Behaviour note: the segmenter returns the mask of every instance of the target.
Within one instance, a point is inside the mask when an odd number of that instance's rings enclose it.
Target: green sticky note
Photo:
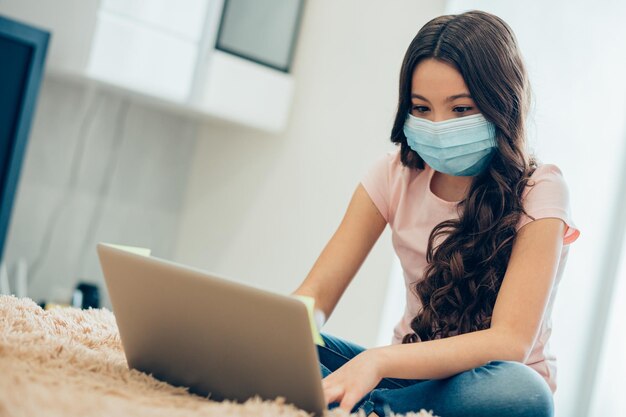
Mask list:
[[[303,302],[306,306],[308,311],[309,319],[314,342],[318,345],[325,346],[324,342],[320,334],[315,321],[314,316],[314,308],[315,300],[313,297],[301,295],[291,295],[295,298]]]
[[[151,249],[138,247],[122,245],[106,243],[106,245],[122,250],[133,253],[139,255],[149,257],[151,253]]]

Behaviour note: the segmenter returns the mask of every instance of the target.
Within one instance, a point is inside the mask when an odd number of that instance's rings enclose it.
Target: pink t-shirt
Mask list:
[[[417,280],[421,279],[426,265],[426,251],[428,239],[433,228],[442,221],[457,217],[456,202],[444,201],[431,191],[430,182],[434,172],[427,164],[423,170],[402,166],[399,149],[384,154],[372,165],[361,181],[372,200],[391,227],[393,247],[401,263],[406,287],[406,308],[403,316],[394,329],[392,344],[401,343],[403,336],[414,331],[409,327],[411,321],[421,308],[421,302],[410,289]],[[526,364],[534,369],[546,379],[553,393],[556,389],[556,358],[549,350],[549,339],[551,332],[551,312],[558,287],[565,265],[570,243],[576,240],[579,233],[570,216],[568,188],[558,167],[549,163],[538,167],[531,178],[536,185],[527,188],[523,196],[524,207],[528,214],[536,219],[554,217],[562,219],[567,225],[555,283],[551,293],[541,328]],[[524,215],[518,224],[517,229],[533,220]]]

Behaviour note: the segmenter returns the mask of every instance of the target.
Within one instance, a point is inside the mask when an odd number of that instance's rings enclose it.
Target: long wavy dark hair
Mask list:
[[[536,165],[535,159],[527,152],[525,123],[531,100],[531,91],[522,57],[513,31],[501,18],[486,12],[474,10],[456,15],[444,15],[431,20],[421,28],[409,46],[403,61],[400,75],[398,108],[391,134],[391,141],[400,145],[401,161],[405,167],[424,169],[424,160],[408,146],[403,130],[404,122],[411,108],[412,75],[418,63],[424,59],[431,58],[454,66],[461,74],[476,105],[485,118],[496,125],[497,151],[486,170],[474,177],[466,196],[457,206],[459,218],[445,221],[434,227],[429,237],[426,256],[427,264],[422,279],[418,279],[413,287],[423,306],[410,324],[413,332],[404,336],[401,343],[410,343],[435,339],[489,328],[495,301],[507,267],[516,233],[516,225],[524,211],[522,203],[522,194]]]

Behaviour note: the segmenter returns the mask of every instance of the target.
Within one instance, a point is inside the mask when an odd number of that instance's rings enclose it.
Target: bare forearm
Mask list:
[[[308,295],[316,298],[316,307],[323,311],[326,317],[330,317],[346,288],[359,269],[373,242],[366,244],[358,245],[350,244],[349,236],[344,233],[337,232],[324,249],[305,279],[293,294]]]
[[[363,186],[359,184],[354,193],[345,215],[339,227],[325,247],[304,281],[293,294],[313,296],[316,300],[318,308],[322,310],[326,317],[330,317],[340,298],[357,272],[376,241],[386,226],[386,221],[376,207]]]
[[[346,255],[332,245],[337,242],[331,242],[324,250],[301,285],[294,293],[304,295],[309,295],[316,298],[316,307],[322,310],[328,318],[331,316],[351,277],[355,275],[360,265],[358,262],[347,262],[342,262],[341,259]],[[333,256],[333,251],[340,254]]]
[[[501,360],[522,361],[525,355],[519,344],[515,343],[510,335],[498,330],[488,329],[480,331],[430,341],[408,344],[399,344],[374,348],[378,351],[376,356],[380,359],[380,370],[382,377],[408,379],[442,379],[485,364],[494,360]]]

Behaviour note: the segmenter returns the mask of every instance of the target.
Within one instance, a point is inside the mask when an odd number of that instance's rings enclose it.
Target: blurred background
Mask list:
[[[210,271],[261,288],[287,294],[299,286],[341,220],[354,189],[373,161],[393,146],[388,141],[396,104],[398,76],[404,51],[421,26],[436,16],[480,8],[504,19],[515,32],[528,67],[535,100],[530,119],[530,143],[541,160],[559,165],[570,187],[573,218],[583,235],[572,247],[552,315],[551,347],[558,358],[557,416],[626,416],[626,244],[626,26],[626,3],[617,0],[485,1],[429,0],[365,1],[299,0],[0,0],[0,54],[3,49],[2,31],[14,21],[51,33],[31,124],[23,135],[24,153],[13,166],[14,190],[3,194],[1,288],[43,303],[69,303],[79,285],[100,289],[100,304],[110,308],[94,246],[101,241],[151,248],[154,255]],[[325,331],[368,347],[388,344],[403,310],[404,284],[387,228],[324,327]]]

